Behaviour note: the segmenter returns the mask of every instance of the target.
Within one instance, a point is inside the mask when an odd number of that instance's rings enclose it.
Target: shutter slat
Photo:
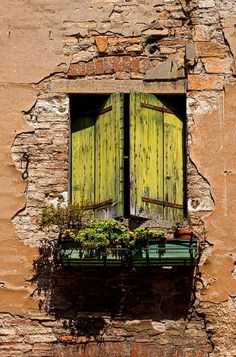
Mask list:
[[[84,102],[82,113],[79,107],[76,114],[72,119],[72,137],[71,141],[72,147],[72,162],[71,166],[72,172],[72,202],[81,202],[85,205],[87,210],[93,211],[96,218],[105,218],[123,216],[123,114],[123,95],[119,94],[112,94],[105,99],[102,97],[100,103],[96,97],[96,103],[91,103],[90,108],[85,108]]]

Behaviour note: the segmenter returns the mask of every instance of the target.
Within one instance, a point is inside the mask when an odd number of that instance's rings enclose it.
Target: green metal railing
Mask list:
[[[131,266],[129,265],[138,266],[192,266],[196,265],[198,256],[198,246],[197,239],[193,238],[189,239],[168,239],[150,243],[148,247],[136,249],[112,248],[107,256],[98,255],[96,251],[92,251],[84,253],[75,241],[62,241],[59,246],[58,253],[59,251],[59,259],[63,266]]]

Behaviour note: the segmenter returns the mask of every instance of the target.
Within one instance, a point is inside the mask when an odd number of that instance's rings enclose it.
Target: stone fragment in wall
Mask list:
[[[194,30],[193,40],[196,41],[210,41],[211,35],[211,30],[209,26],[203,25],[195,25]]]
[[[195,64],[196,60],[196,56],[195,47],[194,43],[190,42],[186,44],[185,57],[186,64],[189,65],[193,66]]]
[[[141,53],[143,50],[142,46],[137,44],[135,44],[130,46],[129,46],[124,49],[128,52],[130,52]]]
[[[166,324],[162,322],[160,322],[152,321],[151,324],[152,328],[159,333],[164,333],[166,330]]]
[[[81,61],[86,62],[88,62],[96,56],[98,54],[94,51],[81,51],[73,55],[73,57],[71,61],[71,63],[77,63]]]
[[[226,48],[219,44],[215,42],[212,42],[205,41],[201,42],[196,42],[196,52],[199,57],[218,57],[222,58],[226,57],[227,52]]]
[[[160,23],[160,22],[156,20],[152,22],[148,27],[150,29],[160,29],[158,30],[163,29],[163,27]]]
[[[176,48],[165,46],[161,46],[160,49],[160,54],[162,54],[166,55],[167,58],[169,56],[167,55],[174,54],[175,54],[177,50],[176,49]]]
[[[125,51],[124,47],[120,45],[115,45],[117,46],[110,46],[109,48],[109,52],[115,54],[119,54],[124,52]]]
[[[95,39],[95,41],[97,48],[100,53],[102,53],[106,52],[108,41],[108,40],[107,36],[97,36]]]
[[[142,35],[150,36],[154,36],[159,37],[168,36],[169,34],[169,30],[165,28],[163,29],[155,29],[151,28],[153,29],[147,29],[142,31]]]
[[[140,36],[133,36],[131,37],[109,37],[108,40],[108,44],[111,45],[118,45],[122,43],[130,44],[140,44],[141,40],[142,42],[142,37]]]
[[[233,59],[229,58],[224,59],[218,58],[203,58],[202,61],[205,67],[206,72],[209,73],[213,73],[217,74],[218,73],[227,74],[232,73],[233,69]]]
[[[225,20],[224,27],[223,32],[224,30],[224,35],[230,47],[230,50],[234,58],[232,66],[233,73],[236,74],[236,32],[236,16],[227,18]]]
[[[180,71],[176,62],[171,59],[169,59],[162,63],[158,66],[152,69],[145,73],[144,80],[145,81],[164,80],[175,80],[179,78],[183,78],[183,73],[180,73]]]
[[[199,0],[198,5],[199,8],[203,8],[205,9],[210,8],[214,8],[216,4],[215,5],[215,0]]]
[[[95,339],[92,335],[91,337],[81,336],[76,336],[67,335],[63,336],[60,336],[59,340],[61,341],[59,342],[68,343],[83,343],[94,342],[95,340]]]
[[[198,91],[205,90],[222,90],[223,88],[223,81],[221,77],[215,74],[203,75],[199,74],[196,75],[189,75],[188,78],[188,90],[194,90]]]
[[[131,79],[142,80],[143,79],[143,75],[138,73],[131,73],[130,76]]]

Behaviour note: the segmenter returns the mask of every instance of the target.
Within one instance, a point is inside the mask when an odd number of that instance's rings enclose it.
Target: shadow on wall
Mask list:
[[[46,296],[45,305],[48,313],[65,321],[65,327],[69,329],[72,335],[95,336],[99,335],[106,325],[106,318],[132,320],[136,319],[173,320],[186,319],[192,304],[193,295],[194,267],[178,267],[170,269],[143,267],[139,268],[97,267],[74,268],[57,266],[52,264],[52,246],[43,246],[38,260],[34,263],[35,273],[34,281],[37,285],[38,295]]]

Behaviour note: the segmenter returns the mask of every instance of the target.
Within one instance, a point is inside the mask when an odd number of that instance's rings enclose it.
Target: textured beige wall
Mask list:
[[[220,302],[227,300],[228,296],[234,296],[236,293],[236,280],[233,274],[235,258],[236,258],[235,235],[236,227],[235,214],[236,206],[235,201],[236,189],[235,162],[236,142],[234,138],[234,134],[236,129],[236,122],[234,117],[236,108],[236,84],[226,84],[225,89],[218,97],[218,108],[209,114],[194,116],[195,124],[193,131],[192,130],[193,143],[190,150],[191,157],[204,177],[206,177],[210,184],[215,203],[215,207],[213,212],[205,218],[205,225],[207,232],[207,239],[213,246],[201,269],[203,275],[204,287],[201,292],[203,300],[207,301]]]

